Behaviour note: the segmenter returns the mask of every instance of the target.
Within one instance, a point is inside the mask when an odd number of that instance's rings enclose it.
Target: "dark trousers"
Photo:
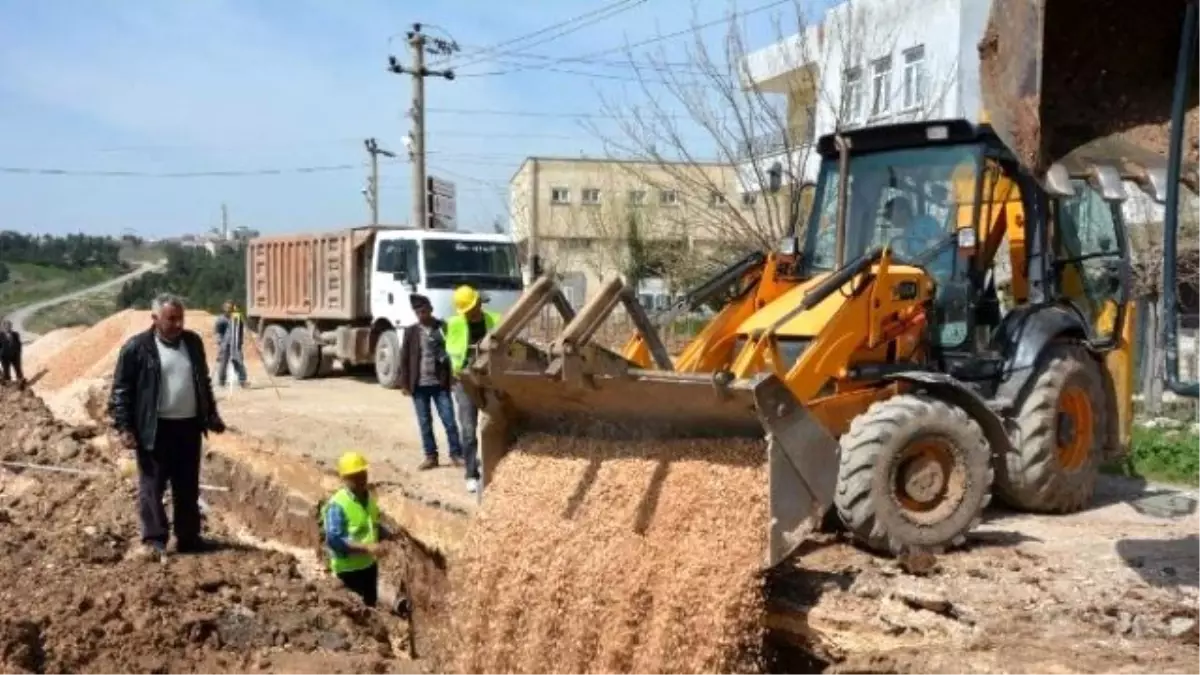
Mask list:
[[[153,450],[138,449],[139,487],[138,502],[143,542],[166,545],[169,535],[170,525],[163,500],[168,483],[171,489],[175,533],[177,544],[190,545],[199,540],[201,524],[199,504],[199,488],[202,440],[202,428],[197,419],[179,420],[159,419]]]
[[[452,399],[449,391],[437,385],[431,386],[417,386],[412,393],[412,398],[416,411],[425,457],[437,458],[437,445],[433,430],[432,407],[436,407],[437,413],[444,428],[449,446],[450,457],[463,457],[463,451],[457,427]]]
[[[232,364],[239,382],[243,385],[247,380],[247,372],[244,363],[244,358],[240,349],[236,351],[226,348],[218,350],[218,356],[216,368],[216,378],[218,387],[224,386],[226,381],[228,366]]]
[[[375,607],[378,599],[378,564],[374,564],[362,570],[337,574],[337,576],[347,588],[360,596],[368,607]]]
[[[464,463],[466,471],[466,479],[480,479],[478,456],[478,436],[477,432],[478,410],[474,402],[467,394],[461,382],[456,382],[453,391],[453,397],[457,407],[457,414],[461,430]]]
[[[25,378],[24,377],[21,363],[19,358],[4,357],[0,357],[0,381],[9,381],[15,373],[16,381],[23,382]]]

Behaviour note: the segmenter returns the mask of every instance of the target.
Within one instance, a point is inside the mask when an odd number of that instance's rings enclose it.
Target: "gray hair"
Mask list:
[[[183,300],[177,295],[169,293],[163,293],[155,297],[151,304],[151,309],[152,315],[157,316],[161,313],[162,309],[168,305],[176,307],[182,311],[186,308]]]

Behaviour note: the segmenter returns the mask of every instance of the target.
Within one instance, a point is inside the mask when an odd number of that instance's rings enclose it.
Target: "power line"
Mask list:
[[[88,170],[36,167],[0,167],[0,173],[12,174],[70,176],[75,177],[126,177],[149,178],[191,178],[214,177],[239,177],[310,174],[364,169],[367,163],[346,164],[281,168],[268,168],[248,170],[223,170],[168,172],[128,171],[120,170]]]
[[[613,47],[573,57],[563,57],[555,63],[585,63],[590,59],[640,47],[695,33],[708,28],[769,10],[782,5],[794,2],[794,0],[776,0],[750,9],[674,32],[649,38],[630,44]],[[460,77],[496,76],[531,70],[546,70],[548,66],[529,64],[529,65],[483,73],[459,74]]]
[[[465,63],[456,64],[458,69],[488,60],[487,54],[503,54],[503,47],[556,31],[554,34],[534,42],[522,46],[526,48],[542,44],[559,38],[593,24],[621,13],[645,2],[645,0],[618,0],[583,14],[572,17],[533,32],[503,41],[469,56],[470,60]]]

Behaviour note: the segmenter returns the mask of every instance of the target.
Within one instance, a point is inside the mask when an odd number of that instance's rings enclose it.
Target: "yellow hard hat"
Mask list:
[[[339,476],[344,477],[364,472],[368,469],[368,464],[366,459],[360,452],[351,451],[343,454],[339,459],[337,463],[337,471]]]
[[[453,300],[456,311],[462,315],[474,308],[480,302],[480,294],[476,289],[468,285],[463,285],[456,288],[453,296]]]

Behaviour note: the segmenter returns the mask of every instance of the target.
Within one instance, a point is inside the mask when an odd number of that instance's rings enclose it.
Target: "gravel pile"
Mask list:
[[[647,443],[540,436],[527,438],[501,464],[459,556],[451,566],[451,622],[448,669],[463,672],[742,672],[760,670],[764,607],[761,575],[767,522],[765,454],[761,442],[676,440]]]

